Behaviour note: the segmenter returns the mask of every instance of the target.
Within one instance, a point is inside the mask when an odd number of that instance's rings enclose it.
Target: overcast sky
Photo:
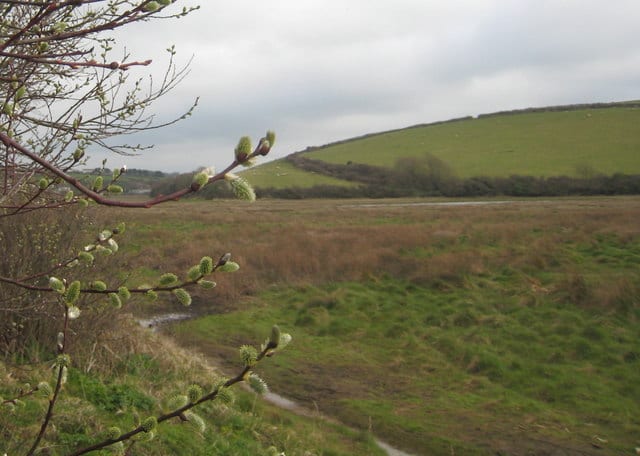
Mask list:
[[[186,172],[202,165],[220,169],[230,162],[238,137],[249,134],[256,141],[268,128],[276,131],[278,139],[269,159],[281,157],[305,148],[368,133],[462,116],[533,106],[640,99],[640,1],[636,0],[324,0],[219,1],[201,0],[201,9],[182,19],[133,26],[121,35],[136,59],[154,58],[154,65],[144,70],[160,77],[167,60],[166,48],[175,43],[179,64],[193,58],[189,74],[178,88],[155,106],[158,120],[179,116],[197,96],[201,100],[193,116],[173,126],[136,139],[156,145],[139,158],[109,156],[108,168],[126,163],[131,168]],[[195,3],[179,0],[175,8]]]

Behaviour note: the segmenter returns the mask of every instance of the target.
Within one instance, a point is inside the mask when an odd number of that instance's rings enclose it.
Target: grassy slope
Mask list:
[[[428,126],[409,128],[327,146],[304,154],[310,158],[344,164],[348,161],[391,167],[399,157],[419,157],[428,152],[448,163],[460,178],[482,175],[495,176],[508,176],[514,174],[541,176],[577,175],[577,167],[588,167],[597,172],[609,175],[617,172],[640,173],[640,135],[636,132],[640,121],[640,109],[617,107],[602,109],[587,109],[559,112],[538,112],[500,115]],[[261,172],[259,166],[252,181],[257,186],[278,185],[276,180]],[[298,171],[298,180],[303,180],[306,173]]]
[[[137,327],[130,327],[113,336],[120,342],[135,340],[136,353],[127,352],[118,344],[111,347],[119,352],[110,367],[101,366],[100,359],[90,374],[79,368],[70,369],[67,383],[63,389],[52,424],[41,446],[47,448],[46,454],[57,455],[70,454],[72,450],[88,446],[104,439],[108,427],[117,426],[124,432],[134,427],[135,415],[143,418],[166,411],[167,400],[177,394],[184,394],[189,384],[197,383],[207,392],[219,376],[203,358],[188,352]],[[205,420],[206,429],[175,420],[159,424],[155,438],[150,442],[139,442],[126,454],[151,455],[273,455],[268,449],[273,447],[290,455],[320,454],[349,456],[353,454],[383,455],[366,432],[358,432],[313,418],[302,418],[269,405],[241,388],[232,388],[236,400],[232,406],[216,401],[202,405],[194,411]],[[0,454],[25,454],[32,443],[46,409],[46,401],[41,397],[23,399],[25,405],[14,408],[3,404],[0,408]],[[10,369],[0,360],[0,397],[13,398],[26,382],[33,384],[52,377],[50,362],[37,369]],[[105,455],[121,454],[107,449],[90,454]]]
[[[328,185],[349,186],[353,185],[353,183],[314,173],[302,172],[285,160],[277,160],[247,170],[242,172],[242,176],[248,179],[254,187],[260,187],[286,188],[295,187],[310,187],[316,185]]]

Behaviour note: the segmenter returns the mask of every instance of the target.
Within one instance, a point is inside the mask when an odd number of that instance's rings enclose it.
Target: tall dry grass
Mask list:
[[[222,310],[239,302],[241,297],[274,285],[298,285],[357,280],[386,275],[420,283],[442,286],[463,286],[468,275],[491,275],[502,270],[521,276],[523,290],[528,290],[534,285],[544,290],[545,284],[531,278],[546,271],[565,273],[567,277],[554,286],[554,291],[575,300],[592,303],[596,297],[604,303],[616,301],[611,287],[604,283],[580,284],[581,265],[566,252],[569,246],[591,243],[599,234],[613,235],[625,242],[636,242],[640,233],[640,198],[599,198],[546,201],[523,201],[484,206],[402,206],[393,205],[367,206],[371,202],[317,201],[259,201],[252,205],[233,202],[179,202],[168,206],[135,213],[119,211],[113,216],[127,220],[131,228],[123,242],[125,249],[127,241],[142,246],[140,252],[123,260],[130,266],[143,265],[151,270],[183,272],[204,255],[216,256],[229,251],[242,268],[237,274],[216,276],[219,287],[212,293],[195,293],[197,303],[208,311]],[[629,286],[622,284],[617,294],[627,296]]]

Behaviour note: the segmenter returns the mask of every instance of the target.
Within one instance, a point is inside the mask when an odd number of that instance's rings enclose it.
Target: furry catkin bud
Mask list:
[[[209,274],[213,271],[213,261],[211,257],[206,256],[201,259],[199,266],[199,271],[202,276]]]
[[[41,381],[38,385],[37,387],[37,391],[40,396],[44,398],[49,399],[51,398],[53,394],[53,390],[49,383],[45,381]]]
[[[103,187],[103,177],[98,175],[94,181],[92,189],[97,192],[98,191],[100,191]]]
[[[49,180],[46,178],[41,178],[39,181],[39,187],[42,191],[43,190],[47,188],[49,184]]]
[[[111,238],[107,241],[107,245],[108,244],[110,250],[114,253],[116,253],[119,249],[119,247],[115,239]]]
[[[113,426],[108,428],[107,433],[107,437],[108,439],[113,440],[118,439],[121,435],[122,433],[120,428],[116,426]]]
[[[182,288],[179,288],[172,291],[174,295],[182,305],[186,306],[190,306],[191,305],[192,299],[190,295],[186,290]]]
[[[257,351],[253,346],[247,345],[242,345],[240,348],[240,357],[242,362],[245,367],[251,367],[256,364],[258,355]]]
[[[62,280],[52,276],[49,280],[49,284],[50,288],[57,292],[61,294],[64,294],[66,288]]]
[[[112,184],[107,187],[107,192],[112,193],[123,193],[124,189],[120,186],[115,184]]]
[[[261,379],[258,375],[254,373],[250,373],[248,377],[248,381],[249,385],[257,394],[262,395],[268,392],[268,386],[265,381]]]
[[[251,140],[248,136],[244,136],[240,138],[240,139],[235,149],[235,157],[238,162],[241,163],[245,162],[248,158],[252,151],[252,147]]]
[[[157,421],[156,417],[152,416],[151,416],[147,418],[141,423],[142,430],[147,433],[155,429],[157,425]]]
[[[192,384],[194,385],[189,386],[187,393],[188,398],[190,403],[194,403],[198,401],[202,396],[203,392],[202,388],[198,385],[196,384]]]
[[[212,289],[216,287],[216,282],[208,280],[200,279],[197,283],[204,289]]]
[[[122,307],[122,302],[118,294],[114,293],[109,293],[109,299],[110,303],[114,308],[119,309]]]
[[[122,286],[118,288],[118,294],[121,299],[126,301],[126,300],[130,299],[131,295],[131,293],[127,287],[123,286]]]
[[[199,189],[208,183],[209,177],[209,175],[205,172],[200,172],[193,176],[193,178],[192,185],[198,187],[194,189],[197,190]]]
[[[156,291],[152,290],[148,290],[145,294],[148,300],[152,301],[153,302],[157,300],[158,299],[158,295]]]
[[[176,409],[181,408],[185,406],[189,403],[189,399],[187,396],[183,395],[174,395],[168,400],[167,404],[170,409]]]
[[[100,291],[104,291],[108,288],[107,287],[106,283],[102,281],[96,280],[91,283],[91,287],[93,290]]]
[[[147,3],[146,3],[143,8],[145,12],[153,12],[157,11],[160,7],[160,4],[156,1],[151,1]]]
[[[162,286],[169,286],[174,284],[178,282],[178,278],[175,274],[171,273],[166,273],[161,276],[159,280],[159,284]]]
[[[78,253],[78,259],[82,262],[86,264],[91,264],[94,260],[94,256],[90,253],[82,251]]]
[[[223,403],[228,405],[232,404],[235,400],[235,396],[233,392],[229,388],[221,387],[220,387],[218,391],[217,398]]]
[[[274,143],[275,145],[276,136],[274,131],[269,130],[268,132],[267,130],[266,137],[267,141],[269,141],[270,147],[273,147]]]
[[[67,304],[72,304],[76,302],[80,295],[81,285],[80,281],[76,280],[71,283],[66,291],[65,300]]]
[[[69,306],[67,310],[67,316],[69,320],[73,320],[77,319],[80,315],[80,311],[81,312],[79,308],[75,306]]]
[[[69,366],[71,362],[71,357],[67,354],[60,354],[62,355],[58,355],[56,359],[55,364],[57,367],[65,367]]]
[[[272,348],[277,348],[280,342],[281,333],[279,328],[278,325],[273,325],[272,328],[269,340],[269,346]]]
[[[223,272],[233,272],[238,271],[240,267],[238,263],[230,261],[227,261],[227,262],[217,268],[218,271]]]
[[[255,192],[249,183],[245,179],[230,173],[225,175],[225,179],[230,183],[232,190],[237,199],[245,200],[250,202],[254,202],[256,198]]]
[[[202,276],[201,272],[200,265],[195,265],[188,270],[187,275],[188,279],[192,281],[194,281],[198,279]]]
[[[188,421],[198,428],[199,432],[203,433],[206,429],[206,424],[204,420],[198,415],[190,410],[184,413],[184,414]]]
[[[218,261],[216,267],[218,267],[222,266],[228,262],[231,258],[231,253],[226,253],[222,255]]]

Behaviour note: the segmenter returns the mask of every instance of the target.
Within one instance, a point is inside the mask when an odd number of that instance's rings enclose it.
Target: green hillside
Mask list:
[[[447,122],[416,126],[339,142],[300,153],[303,157],[337,164],[360,163],[391,168],[399,158],[412,157],[419,158],[429,154],[443,161],[461,178],[477,176],[507,177],[515,174],[540,177],[561,176],[583,177],[590,174],[640,173],[640,109],[637,103],[622,103],[604,107],[576,107],[537,109],[488,115]],[[277,166],[283,167],[283,159],[248,171],[246,175],[257,187],[287,187],[286,183],[273,172]],[[297,180],[296,186],[311,186],[317,183],[315,179],[306,180],[309,173],[290,168],[287,179]]]

